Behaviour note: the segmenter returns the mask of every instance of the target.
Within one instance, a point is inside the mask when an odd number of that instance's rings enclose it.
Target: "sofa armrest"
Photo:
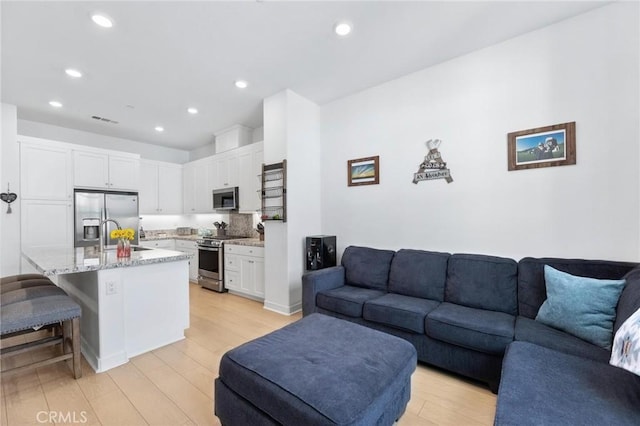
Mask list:
[[[320,270],[307,272],[302,277],[302,303],[303,317],[316,312],[316,297],[318,293],[322,291],[340,287],[345,284],[345,268],[341,265]]]

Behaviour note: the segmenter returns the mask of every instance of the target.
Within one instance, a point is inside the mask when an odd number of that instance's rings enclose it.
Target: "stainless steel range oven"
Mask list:
[[[198,250],[198,284],[205,288],[219,292],[224,292],[228,291],[224,287],[224,253],[223,242],[219,239],[208,237],[197,240]]]

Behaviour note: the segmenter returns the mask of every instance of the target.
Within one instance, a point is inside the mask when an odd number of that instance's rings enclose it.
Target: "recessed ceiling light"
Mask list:
[[[196,114],[198,113],[198,109],[197,109],[193,107],[189,107],[187,110],[188,113],[192,114]]]
[[[57,101],[50,101],[49,103],[52,107],[59,108],[63,106],[62,103],[61,103]]]
[[[165,129],[161,126],[156,126],[155,129],[157,132],[163,132],[164,130]]]
[[[343,37],[344,37],[350,34],[352,30],[352,26],[350,23],[346,22],[343,21],[338,23],[334,26],[334,30],[337,35]]]
[[[95,14],[90,18],[94,21],[93,22],[102,27],[106,28],[110,28],[114,25],[111,19],[103,15],[99,14]]]
[[[238,80],[236,81],[235,82],[235,86],[242,89],[246,88],[248,85],[248,83],[246,81],[242,80]]]
[[[65,73],[71,77],[78,78],[82,77],[82,74],[79,70],[69,68],[65,70]]]

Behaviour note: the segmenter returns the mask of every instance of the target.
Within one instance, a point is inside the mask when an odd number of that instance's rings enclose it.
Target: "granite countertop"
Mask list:
[[[151,234],[146,236],[140,239],[140,243],[147,241],[153,241],[169,239],[182,240],[189,241],[193,241],[204,238],[196,234],[186,235],[181,235],[170,233],[160,233],[158,234]],[[229,244],[249,246],[260,247],[264,247],[264,241],[260,241],[258,237],[247,237],[243,238],[224,240],[224,244]]]
[[[243,239],[239,239],[225,240],[224,243],[227,244],[247,246],[260,247],[264,247],[264,241],[260,241],[259,238],[241,238]]]
[[[203,238],[196,234],[185,235],[181,235],[168,233],[161,233],[159,234],[153,234],[147,235],[143,238],[140,238],[140,242],[149,241],[161,240],[168,239],[175,239],[189,241],[194,241]]]
[[[64,249],[60,248],[34,248],[22,250],[23,257],[41,273],[47,276],[62,274],[93,271],[117,268],[138,266],[150,264],[187,260],[193,257],[192,254],[176,251],[160,249],[146,249],[135,252],[132,246],[131,258],[117,258],[115,249],[100,252],[94,247]]]

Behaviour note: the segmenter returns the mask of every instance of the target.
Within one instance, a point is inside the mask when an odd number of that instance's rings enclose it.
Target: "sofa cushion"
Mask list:
[[[363,312],[363,318],[370,321],[421,334],[424,334],[425,316],[439,305],[441,302],[391,293],[365,302]]]
[[[358,318],[362,317],[363,311],[363,306],[366,301],[382,296],[387,293],[378,290],[368,289],[345,285],[334,289],[319,292],[316,299],[317,306],[323,309],[352,317]]]
[[[627,273],[623,278],[627,282],[620,296],[616,310],[616,318],[614,324],[613,333],[617,332],[618,330],[626,320],[640,308],[640,267],[637,267]]]
[[[398,251],[393,258],[391,265],[389,280],[389,292],[426,299],[430,299],[440,301],[444,301],[444,290],[447,271],[447,264],[450,254],[446,253],[433,252],[403,249]]]
[[[502,354],[508,344],[512,342],[514,337],[515,317],[505,313],[472,308],[444,302],[428,314],[425,320],[425,329],[428,336],[448,343],[491,354]]]
[[[516,320],[515,331],[515,340],[529,342],[565,353],[583,357],[603,362],[608,362],[610,355],[609,351],[560,330],[551,327],[527,317],[518,316]]]
[[[548,258],[534,258],[528,257],[520,260],[518,264],[518,314],[530,318],[535,318],[541,305],[546,299],[546,288],[544,278],[544,265],[548,265],[558,270],[574,275],[603,279],[620,279],[637,265],[633,263],[595,260]],[[636,310],[632,310],[626,314],[630,315]]]
[[[503,362],[502,375],[498,396],[494,425],[499,426],[506,425],[637,425],[640,418],[640,378],[624,370],[599,362],[562,353],[526,342],[514,342],[508,348]]]
[[[388,250],[382,250],[364,247],[349,246],[344,251],[341,262],[346,271],[346,284],[353,286],[383,290],[387,290],[388,281],[391,262],[394,255],[394,251]]]
[[[615,319],[616,309],[620,295],[625,285],[625,280],[601,280],[576,276],[559,271],[547,265],[544,269],[547,292],[547,299],[540,308],[535,320],[567,332],[606,349],[611,349],[613,323]]]
[[[635,374],[640,376],[640,309],[632,314],[619,329],[614,338],[610,363],[611,365],[622,368]]]
[[[445,294],[445,301],[470,307],[506,313],[512,315],[517,315],[517,263],[511,259],[489,256],[465,254],[455,254],[449,257]]]

